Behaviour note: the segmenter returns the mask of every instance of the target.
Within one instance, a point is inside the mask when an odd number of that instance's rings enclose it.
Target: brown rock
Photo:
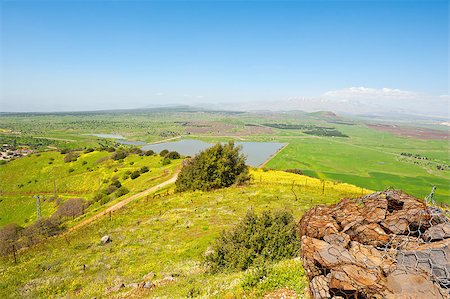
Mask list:
[[[347,234],[343,233],[336,233],[328,235],[327,235],[323,238],[327,243],[337,245],[346,248],[350,241],[350,237]]]
[[[428,280],[425,275],[418,273],[410,273],[400,270],[396,270],[386,277],[387,284],[387,288],[385,292],[385,298],[390,299],[398,299],[402,298],[407,299],[443,299],[448,298],[443,290],[435,284]]]
[[[340,227],[331,215],[331,209],[327,207],[318,206],[308,211],[302,218],[300,229],[301,235],[305,235],[314,238],[322,239],[324,236],[335,233],[339,232]]]
[[[315,299],[330,298],[329,285],[329,280],[330,279],[325,276],[322,275],[316,276],[311,280],[310,284],[310,288],[312,296]]]
[[[442,223],[431,227],[427,229],[422,237],[425,241],[433,241],[440,240],[448,238],[450,238],[450,223]]]
[[[385,244],[389,241],[389,237],[384,231],[379,224],[375,223],[371,223],[367,224],[359,225],[353,227],[346,232],[352,239],[362,243],[374,246],[381,246]]]

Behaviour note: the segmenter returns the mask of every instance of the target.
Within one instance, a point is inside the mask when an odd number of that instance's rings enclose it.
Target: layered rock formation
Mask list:
[[[318,206],[308,211],[302,218],[300,222],[301,243],[303,264],[310,282],[310,290],[313,299],[324,298],[428,298],[450,298],[450,221],[446,214],[438,208],[427,206],[424,202],[406,194],[395,190],[387,190],[356,199],[344,199],[336,205],[328,206]]]

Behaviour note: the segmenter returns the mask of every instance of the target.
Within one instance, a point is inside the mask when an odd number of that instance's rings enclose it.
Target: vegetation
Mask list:
[[[265,211],[260,215],[255,214],[254,210],[250,210],[242,220],[233,228],[227,231],[223,231],[220,236],[206,256],[206,262],[209,269],[213,272],[217,272],[224,269],[230,269],[245,270],[255,265],[259,265],[270,262],[296,257],[299,250],[299,240],[295,223],[292,213],[285,211],[279,211],[272,214],[270,211]]]
[[[241,184],[247,182],[250,178],[247,167],[245,164],[245,158],[240,151],[240,147],[236,147],[232,141],[224,145],[219,142],[214,146],[201,152],[184,165],[180,173],[176,182],[177,191],[196,190],[201,190],[205,191],[230,186],[234,184]]]
[[[2,275],[0,282],[0,298],[42,297],[105,298],[117,297],[184,298],[193,293],[200,297],[231,298],[262,298],[267,293],[280,288],[288,288],[302,295],[306,282],[301,262],[298,258],[289,259],[267,265],[256,265],[244,271],[230,269],[222,273],[211,274],[204,265],[204,255],[223,231],[232,230],[247,213],[243,206],[252,207],[257,216],[267,210],[291,210],[295,221],[299,220],[304,211],[317,204],[328,204],[337,202],[340,198],[359,196],[369,191],[346,184],[336,184],[326,181],[324,194],[322,194],[322,181],[299,175],[276,171],[250,170],[254,180],[244,187],[233,187],[205,192],[200,191],[179,193],[173,193],[173,189],[159,191],[160,197],[140,198],[110,216],[103,217],[91,224],[61,236],[56,236],[25,250],[18,251],[16,264],[12,254],[0,260],[0,271]],[[152,289],[136,290],[129,284],[141,282],[150,271],[156,275],[152,280],[157,286]],[[116,286],[120,282],[126,286],[115,292],[106,293],[108,288]],[[110,235],[113,241],[105,245],[99,241],[104,234]],[[174,281],[166,284],[160,283],[167,276],[172,276]],[[292,186],[297,194],[297,201],[292,192]],[[264,277],[258,275],[265,271]]]

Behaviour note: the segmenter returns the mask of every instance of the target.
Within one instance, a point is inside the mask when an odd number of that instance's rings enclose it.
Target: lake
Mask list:
[[[210,143],[198,140],[190,139],[186,139],[170,142],[164,142],[152,144],[148,144],[140,141],[131,141],[125,140],[125,137],[121,135],[109,134],[86,134],[102,138],[107,138],[116,139],[117,142],[122,144],[140,146],[142,150],[152,150],[158,153],[165,149],[172,151],[176,151],[185,156],[193,156],[202,151],[214,145],[214,143]],[[286,145],[286,143],[272,142],[235,142],[236,145],[242,146],[242,152],[247,157],[246,164],[255,167],[259,166]]]
[[[242,146],[242,152],[247,157],[246,164],[256,167],[262,164],[271,156],[287,144],[286,143],[272,142],[235,142],[236,145]],[[215,144],[202,141],[190,139],[185,139],[180,141],[152,144],[146,145],[141,148],[144,150],[152,150],[158,153],[165,149],[178,152],[182,155],[189,156],[193,156],[201,151],[206,149]]]

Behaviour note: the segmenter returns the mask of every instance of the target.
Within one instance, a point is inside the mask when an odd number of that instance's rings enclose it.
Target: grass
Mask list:
[[[403,190],[421,198],[429,194],[433,185],[437,185],[436,199],[441,202],[450,204],[450,171],[441,171],[426,165],[418,165],[400,158],[400,153],[404,151],[422,154],[431,158],[440,163],[448,163],[448,144],[444,141],[426,141],[400,137],[390,134],[354,126],[341,126],[340,130],[352,137],[347,139],[331,138],[313,138],[305,139],[297,138],[288,140],[289,145],[264,166],[275,169],[300,168],[307,174],[312,176],[346,182],[374,190],[383,190],[390,186]]]
[[[112,219],[102,218],[63,237],[56,237],[18,254],[19,263],[15,265],[11,257],[0,260],[0,272],[2,276],[0,283],[0,298],[54,298],[59,297],[82,298],[185,298],[189,296],[213,298],[261,298],[262,294],[286,287],[301,294],[306,282],[301,262],[297,259],[283,261],[270,267],[265,278],[254,282],[252,270],[244,272],[227,272],[214,275],[208,273],[203,266],[203,255],[222,230],[229,228],[245,215],[247,209],[251,207],[257,212],[286,208],[292,211],[297,219],[313,205],[333,203],[344,197],[355,197],[370,192],[348,184],[337,184],[294,174],[276,171],[252,170],[253,180],[250,185],[243,187],[233,187],[207,192],[189,192],[164,196],[160,198],[140,198],[113,214]],[[116,292],[107,293],[107,288],[122,283],[126,285],[142,281],[142,277],[149,272],[155,272],[155,282],[161,281],[165,276],[172,275],[176,281],[148,290],[136,290],[128,286]],[[108,233],[114,241],[105,245],[101,245],[100,238]]]
[[[38,194],[45,196],[41,206],[43,216],[48,217],[56,210],[55,203],[49,199],[54,196],[55,186],[57,196],[63,199],[81,197],[90,200],[98,190],[107,187],[113,177],[117,177],[130,191],[126,196],[145,190],[165,180],[172,175],[175,168],[181,163],[179,159],[166,166],[161,165],[161,156],[146,156],[130,155],[122,161],[115,161],[107,158],[112,154],[104,151],[97,151],[81,154],[77,161],[65,163],[64,156],[58,152],[52,151],[36,154],[15,160],[0,167],[0,188],[1,192],[0,199],[0,226],[14,221],[21,226],[36,220],[36,201],[32,196]],[[143,166],[147,166],[150,171],[133,180],[129,178],[124,180],[124,176],[127,171],[139,170]],[[97,203],[88,208],[88,213],[103,208]]]

